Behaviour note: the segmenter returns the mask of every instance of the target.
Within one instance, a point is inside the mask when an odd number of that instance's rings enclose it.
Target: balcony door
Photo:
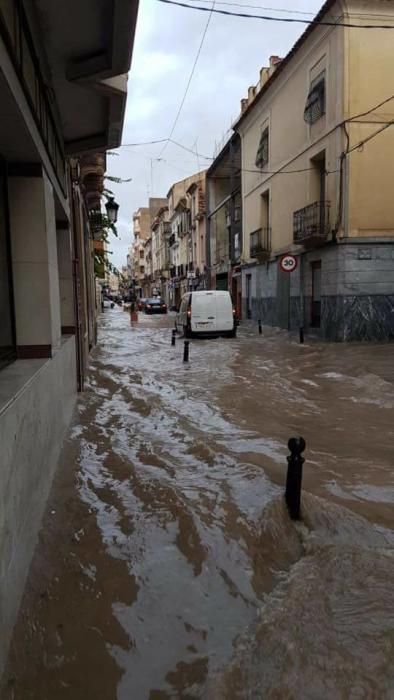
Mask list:
[[[325,222],[326,212],[326,163],[325,152],[323,152],[310,161],[314,170],[311,171],[311,201],[313,202],[317,201],[319,204],[319,219],[316,223],[318,226],[318,232],[320,235],[324,234],[326,221]]]
[[[10,362],[15,359],[16,353],[15,345],[14,316],[11,261],[10,246],[8,212],[7,186],[5,167],[0,159],[0,369]]]

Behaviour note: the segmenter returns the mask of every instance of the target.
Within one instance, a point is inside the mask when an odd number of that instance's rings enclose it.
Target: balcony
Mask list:
[[[172,234],[169,238],[168,242],[170,247],[174,245],[175,243],[175,234]]]
[[[269,259],[271,248],[271,230],[270,226],[265,228],[262,228],[255,231],[250,235],[250,258],[256,258],[261,261]]]
[[[8,2],[0,2],[0,35],[5,41],[26,99],[32,112],[33,117],[47,150],[48,155],[64,195],[66,191],[66,176],[63,138],[51,105],[51,92],[43,76],[26,15],[22,3],[14,0],[8,0]]]
[[[311,247],[324,244],[330,231],[329,214],[330,206],[330,202],[316,202],[293,213],[293,239],[295,244],[302,244],[307,247]]]

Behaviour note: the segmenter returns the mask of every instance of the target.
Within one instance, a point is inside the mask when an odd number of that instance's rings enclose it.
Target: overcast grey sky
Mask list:
[[[213,15],[190,88],[174,134],[173,139],[205,156],[212,156],[216,144],[220,143],[239,111],[240,98],[246,96],[248,86],[257,83],[260,67],[268,64],[270,55],[285,56],[305,28],[304,24],[291,24]],[[169,134],[184,92],[208,17],[207,13],[190,10],[164,4],[155,0],[140,0],[140,4],[131,71],[129,76],[128,97],[122,144],[148,141],[165,138]],[[118,148],[116,156],[107,156],[107,174],[127,178],[133,178],[132,182],[119,185],[110,184],[120,205],[118,224],[119,240],[111,239],[112,261],[119,269],[126,262],[127,249],[132,239],[132,213],[141,206],[147,206],[148,196],[165,196],[171,184],[209,165],[210,161],[189,153],[171,144],[166,147],[161,160],[157,160],[164,144]],[[323,0],[238,0],[238,4],[312,13],[301,17],[310,19],[323,4]],[[297,15],[284,11],[280,13],[248,8],[244,11],[254,14],[269,14],[276,17]],[[216,7],[239,12],[240,7],[224,5],[217,2]],[[196,0],[193,4],[211,7],[203,0]]]

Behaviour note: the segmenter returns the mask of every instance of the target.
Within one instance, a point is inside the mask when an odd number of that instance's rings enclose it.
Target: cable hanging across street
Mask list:
[[[266,15],[254,15],[246,13],[233,12],[217,8],[211,9],[181,2],[177,0],[157,0],[166,4],[177,6],[188,9],[219,14],[227,16],[250,19],[257,19],[265,21],[288,23],[299,23],[311,26],[324,26],[374,30],[379,29],[394,29],[394,25],[374,24],[360,24],[326,20],[309,20],[301,18],[289,17],[274,17]]]
[[[205,39],[212,17],[215,5],[215,0],[213,0],[211,8],[203,8],[209,12],[209,14],[202,36],[197,52],[191,71],[188,81],[175,118],[171,129],[170,134],[159,155],[159,160],[164,152],[173,135],[181,113],[193,78],[200,55],[202,50]]]

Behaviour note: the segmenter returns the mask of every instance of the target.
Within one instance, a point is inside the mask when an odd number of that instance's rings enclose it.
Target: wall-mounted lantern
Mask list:
[[[116,202],[115,203],[114,197],[109,197],[109,198],[105,205],[106,210],[109,221],[114,225],[117,221],[119,206]]]

